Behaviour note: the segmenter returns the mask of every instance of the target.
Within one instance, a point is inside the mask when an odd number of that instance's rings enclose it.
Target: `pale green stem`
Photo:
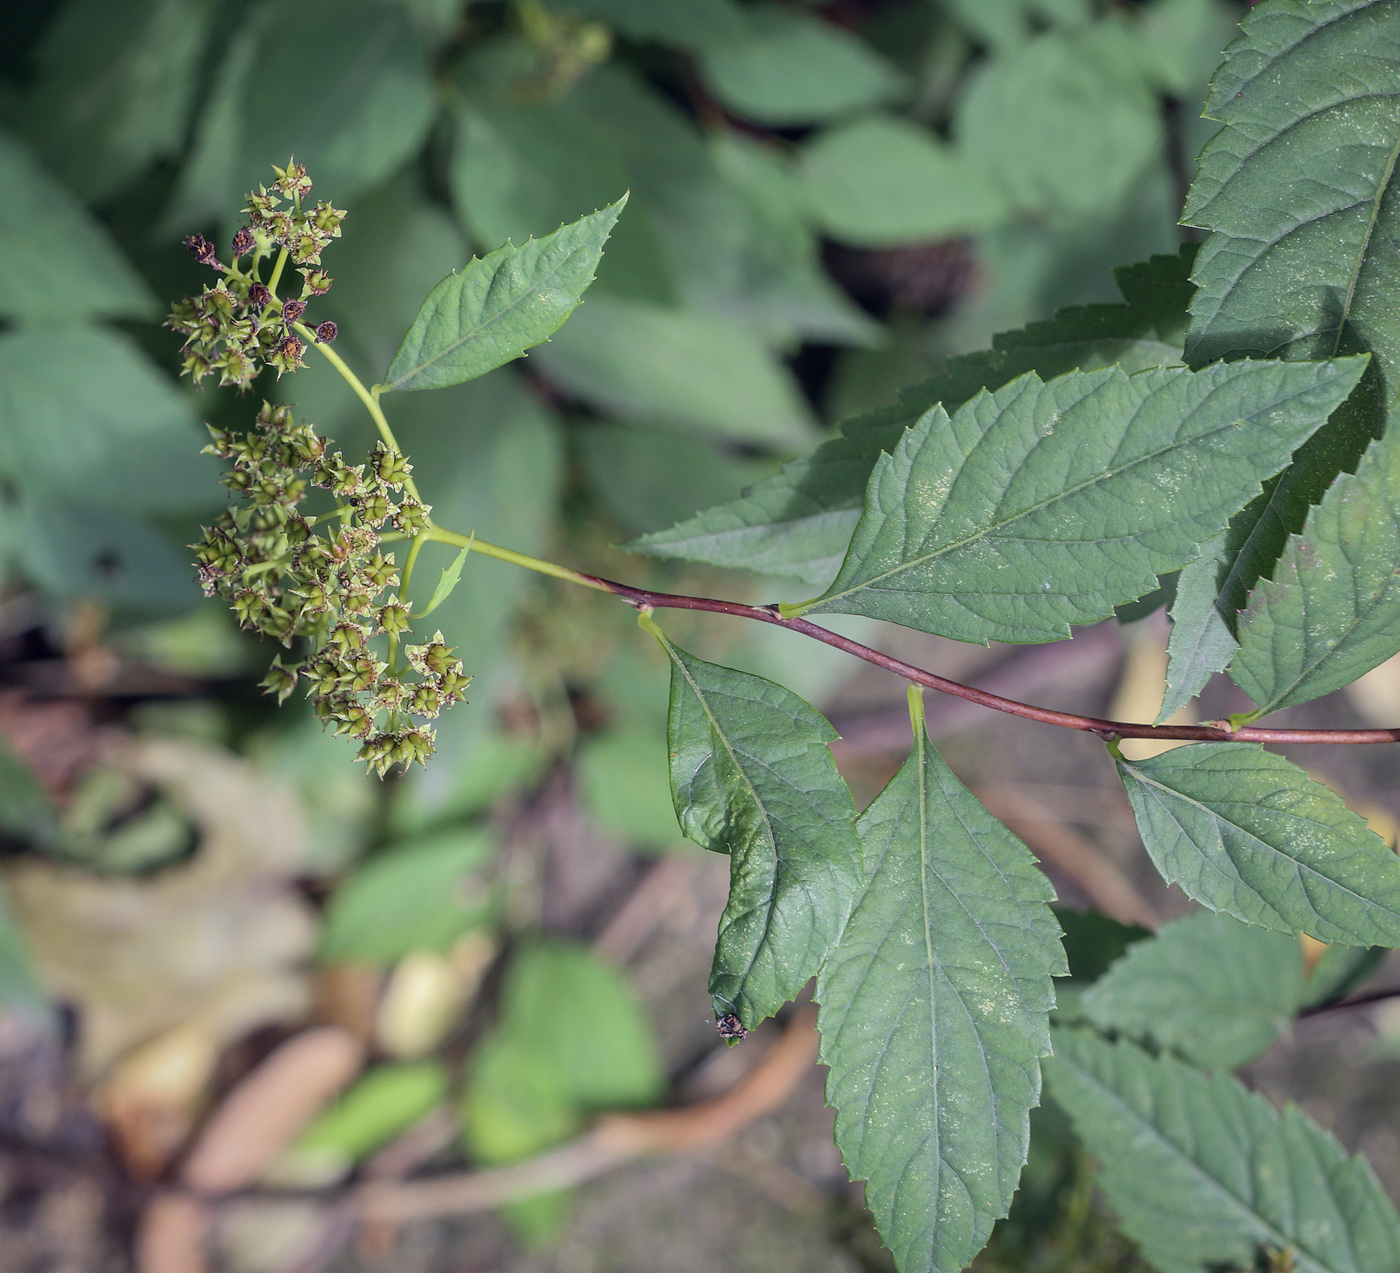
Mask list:
[[[470,547],[471,551],[495,558],[535,572],[566,580],[600,591],[611,592],[610,588],[600,580],[560,565],[511,550],[474,537],[459,534],[431,524],[419,537],[460,547]]]
[[[272,274],[267,285],[270,292],[275,299],[282,274],[289,255],[287,248],[283,247],[280,251],[274,266]]]
[[[402,573],[400,590],[403,595],[407,595],[417,558],[426,540],[424,534],[419,534],[412,539]]]

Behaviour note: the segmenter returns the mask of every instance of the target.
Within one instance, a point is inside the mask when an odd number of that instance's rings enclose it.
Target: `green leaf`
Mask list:
[[[812,414],[792,376],[752,333],[732,320],[690,309],[678,310],[628,302],[612,296],[596,295],[536,358],[548,375],[567,390],[621,416],[658,420],[742,441],[789,449],[811,444]]]
[[[1181,566],[1245,504],[1357,383],[1364,361],[1310,364],[1242,362],[1201,370],[1157,369],[1128,376],[1119,368],[1069,373],[1045,384],[1033,374],[969,401],[950,418],[940,407],[929,412],[873,470],[863,516],[837,579],[823,596],[798,611],[859,613],[963,640],[1047,641],[1068,637],[1070,625],[1095,621],[1157,586],[1157,576]],[[1201,468],[1209,467],[1211,482],[1200,481]]]
[[[584,808],[592,819],[635,844],[659,848],[676,845],[681,839],[667,774],[665,737],[658,720],[656,729],[635,725],[589,739],[580,750],[577,759],[578,790]]]
[[[148,318],[158,310],[155,298],[103,229],[17,142],[0,130],[0,317],[37,322],[76,322],[92,316]]]
[[[798,174],[818,226],[829,237],[866,248],[897,247],[970,233],[1001,224],[1010,212],[1003,197],[983,168],[912,121],[875,115],[827,130],[802,146]]]
[[[502,1163],[524,1158],[573,1135],[587,1112],[648,1105],[663,1093],[666,1077],[647,1016],[625,976],[584,947],[537,938],[520,946],[504,980],[500,1024],[483,1044],[473,1061],[462,1103],[462,1126],[468,1148],[481,1162]]]
[[[1137,943],[1082,998],[1086,1019],[1102,1030],[1118,1032],[1175,1049],[1194,1064],[1213,1069],[1232,1069],[1254,1059],[1288,1027],[1301,1005],[1303,986],[1302,951],[1296,937],[1242,924],[1232,917],[1201,912],[1164,925],[1154,938]]]
[[[28,767],[0,737],[0,833],[31,846],[49,849],[56,847],[59,831],[57,812],[53,800]]]
[[[1271,576],[1286,543],[1339,474],[1353,471],[1369,441],[1383,430],[1400,366],[1400,326],[1392,302],[1392,239],[1400,228],[1400,211],[1391,197],[1400,126],[1388,104],[1400,85],[1400,17],[1390,4],[1282,2],[1252,9],[1213,82],[1205,113],[1225,125],[1204,150],[1183,220],[1212,231],[1198,257],[1195,277],[1199,286],[1185,352],[1192,365],[1240,355],[1311,359],[1367,350],[1376,362],[1362,389],[1297,456],[1293,465],[1232,523],[1225,542],[1213,557],[1205,557],[1182,579],[1183,616],[1173,633],[1168,703],[1178,706],[1200,690],[1211,673],[1225,669],[1236,647],[1236,615],[1259,579]],[[1337,76],[1341,65],[1358,67],[1356,75]]]
[[[391,847],[374,856],[338,885],[328,901],[320,954],[324,960],[363,960],[386,964],[414,949],[448,950],[463,934],[488,922],[497,902],[492,888],[483,875],[497,848],[494,837],[482,831],[449,831],[415,843]]]
[[[39,76],[26,105],[27,132],[44,159],[67,184],[86,199],[98,201],[114,193],[157,159],[177,156],[183,147],[203,56],[218,5],[209,0],[69,0],[46,31],[38,54]]]
[[[192,401],[170,378],[159,371],[130,338],[105,328],[77,326],[23,329],[0,334],[0,472],[30,496],[63,497],[82,504],[124,510],[157,509],[165,513],[217,506],[217,491],[209,493],[218,465],[208,457],[198,457],[199,441]]]
[[[1364,1158],[1348,1158],[1341,1146],[1292,1104],[1279,1113],[1229,1075],[1207,1077],[1168,1057],[1152,1058],[1131,1043],[1111,1044],[1084,1030],[1055,1029],[1055,1057],[1045,1065],[1051,1094],[1070,1114],[1085,1145],[1101,1164],[1098,1182],[1131,1237],[1161,1273],[1201,1273],[1220,1268],[1254,1268],[1272,1255],[1302,1273],[1389,1273],[1400,1264],[1400,1220]]]
[[[290,1172],[302,1179],[338,1180],[352,1166],[413,1125],[439,1105],[448,1096],[449,1076],[442,1061],[432,1060],[376,1065],[370,1069],[296,1139],[277,1173],[283,1180]]]
[[[655,630],[672,663],[668,730],[675,809],[685,835],[703,847],[731,857],[730,896],[721,920],[710,984],[717,1016],[734,1013],[748,1029],[772,1014],[815,974],[840,933],[861,880],[861,852],[850,793],[837,772],[828,745],[837,735],[825,719],[793,693],[767,680],[696,659],[672,645]]]
[[[1400,558],[1400,430],[1395,427],[1370,447],[1354,474],[1343,474],[1311,512],[1301,533],[1290,538],[1270,579],[1260,582],[1239,620],[1239,650],[1229,668],[1232,679],[1258,704],[1258,714],[1308,701],[1347,685],[1400,650],[1400,579],[1394,566]]]
[[[718,100],[735,113],[771,126],[788,126],[822,120],[889,100],[900,92],[903,80],[895,68],[860,39],[815,15],[771,5],[758,5],[746,11],[751,30],[741,38],[708,47],[700,54],[700,67]]]
[[[983,62],[959,103],[954,131],[964,153],[974,157],[1013,208],[1024,213],[1083,218],[1123,205],[1160,152],[1162,130],[1156,97],[1143,77],[1127,33],[1111,22],[1100,22],[1073,31],[1050,31]]]
[[[2,889],[0,889],[0,1013],[21,1015],[28,1023],[45,1028],[57,1028],[57,1018],[35,972],[24,935],[14,919]]]
[[[434,88],[422,42],[404,7],[367,0],[303,0],[292,7],[268,3],[245,6],[196,130],[196,143],[181,176],[169,223],[184,227],[239,206],[244,192],[272,179],[269,165],[291,156],[308,166],[318,194],[342,206],[389,176],[420,148],[436,111]]]
[[[429,294],[386,373],[385,390],[436,388],[472,380],[517,357],[550,337],[575,309],[595,274],[604,244],[626,201],[626,194],[619,201],[520,247],[508,244],[443,279]]]
[[[852,1178],[866,1180],[865,1199],[902,1273],[961,1271],[986,1242],[996,1218],[1006,1214],[1028,1150],[1028,1110],[1039,1101],[1041,1057],[1049,1052],[1048,1014],[1055,1001],[1051,977],[1067,971],[1056,921],[1047,903],[1054,893],[1028,850],[961,785],[930,745],[920,719],[912,755],[858,821],[866,881],[818,983],[823,1063],[830,1067],[826,1100],[837,1110],[836,1139]]]
[[[787,463],[780,474],[750,488],[738,499],[703,512],[669,530],[651,533],[624,546],[633,551],[748,569],[823,586],[833,577],[857,524],[870,474],[881,453],[894,450],[902,434],[938,401],[951,410],[984,388],[996,389],[1030,370],[1047,379],[1077,368],[1087,370],[1115,363],[1130,371],[1178,362],[1191,289],[1187,277],[1194,247],[1188,246],[1177,256],[1160,256],[1116,273],[1128,303],[1094,305],[1062,310],[1052,319],[996,336],[992,351],[951,358],[946,373],[900,393],[900,403],[845,423],[842,435],[822,444],[809,456]]]
[[[1205,907],[1283,933],[1304,932],[1320,940],[1351,945],[1400,945],[1400,860],[1335,793],[1311,779],[1303,769],[1253,743],[1187,745],[1141,762],[1116,761],[1145,846],[1163,877]]]
[[[414,615],[415,618],[425,617],[436,609],[452,594],[460,579],[471,545],[461,548],[461,550],[449,565],[441,570],[439,579],[427,606],[422,612]]]

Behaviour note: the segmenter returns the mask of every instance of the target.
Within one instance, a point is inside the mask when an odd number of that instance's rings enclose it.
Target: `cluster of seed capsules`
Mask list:
[[[305,344],[294,328],[301,323],[310,299],[327,293],[333,281],[320,266],[320,254],[339,233],[345,213],[324,201],[303,212],[303,201],[313,188],[304,167],[291,161],[285,169],[273,167],[278,176],[271,189],[261,187],[249,196],[243,212],[249,223],[239,228],[231,241],[232,265],[223,265],[213,244],[199,234],[188,237],[186,245],[201,263],[221,272],[222,279],[174,306],[167,325],[185,337],[182,368],[197,384],[209,375],[217,375],[219,385],[247,389],[263,367],[273,367],[279,375],[300,368]],[[275,264],[268,283],[263,283],[260,272],[275,250],[284,250],[303,280],[300,298],[281,300],[274,294],[282,268]],[[327,320],[313,330],[317,342],[334,341],[337,325]]]
[[[209,427],[214,440],[206,451],[233,463],[223,482],[244,499],[205,531],[196,549],[200,582],[207,596],[221,595],[231,604],[242,625],[278,639],[285,647],[304,639],[310,652],[298,662],[276,658],[261,685],[281,702],[304,680],[318,717],[362,742],[359,757],[382,776],[393,765],[424,763],[434,749],[434,730],[421,722],[463,699],[469,679],[438,631],[429,643],[397,648],[412,619],[408,605],[393,592],[400,582],[393,557],[380,552],[380,532],[388,528],[412,537],[427,526],[430,508],[403,491],[412,466],[397,452],[378,442],[364,464],[350,466],[308,425],[296,423],[287,407],[264,404],[252,431],[241,435]],[[322,519],[325,530],[299,508],[309,486],[324,489],[336,499],[337,511]],[[374,639],[388,636],[389,662],[376,656]]]

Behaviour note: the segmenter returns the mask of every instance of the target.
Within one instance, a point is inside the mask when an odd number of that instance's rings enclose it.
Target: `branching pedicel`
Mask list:
[[[379,440],[363,464],[350,465],[308,425],[296,423],[287,407],[263,403],[252,431],[241,437],[213,427],[209,452],[233,463],[223,482],[245,502],[228,510],[197,544],[198,575],[206,595],[227,598],[243,626],[277,638],[285,647],[302,638],[310,647],[304,658],[286,664],[276,657],[262,685],[282,702],[304,678],[318,717],[362,742],[359,757],[382,776],[394,764],[424,763],[433,750],[433,729],[422,723],[463,698],[469,678],[438,632],[427,644],[406,646],[401,654],[415,676],[406,677],[400,664],[399,638],[410,628],[411,610],[393,591],[401,585],[395,559],[379,550],[385,528],[412,539],[428,526],[430,509],[407,491],[412,467],[394,446]],[[302,199],[312,187],[303,167],[290,162],[273,187],[250,196],[245,212],[251,220],[233,239],[234,266],[223,267],[203,238],[189,241],[200,261],[224,272],[220,283],[177,305],[169,324],[186,335],[185,370],[196,380],[217,371],[221,382],[246,388],[263,365],[294,372],[302,363],[301,323],[307,297],[326,293],[332,281],[318,266],[320,251],[339,233],[343,213],[322,202],[309,215],[301,212]],[[302,267],[303,299],[279,301],[275,291],[288,257]],[[308,485],[328,491],[335,501],[334,513],[319,519],[300,510]],[[268,283],[261,282],[259,267],[273,245],[281,248]],[[335,325],[325,321],[315,331],[318,344],[334,339]],[[374,641],[387,636],[388,660],[377,657]],[[291,199],[292,211],[279,208],[282,196]],[[251,254],[246,271],[237,262]]]

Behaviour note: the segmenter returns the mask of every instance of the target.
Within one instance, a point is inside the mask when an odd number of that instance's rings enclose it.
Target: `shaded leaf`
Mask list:
[[[594,276],[606,239],[626,202],[624,198],[538,240],[530,240],[520,247],[508,244],[443,279],[428,296],[387,371],[384,388],[405,390],[443,387],[479,377],[548,339],[573,312]]]
[[[492,861],[497,845],[489,833],[452,831],[406,845],[392,846],[373,856],[338,885],[328,901],[319,955],[326,960],[359,960],[387,963],[415,949],[447,950],[460,936],[490,920],[496,898],[482,871]]]
[[[1252,743],[1191,744],[1142,762],[1116,761],[1145,846],[1163,877],[1208,908],[1283,933],[1305,932],[1319,940],[1353,945],[1400,945],[1400,859],[1332,792],[1289,761]]]
[[[90,316],[150,318],[158,308],[154,296],[100,226],[62,187],[39,166],[21,144],[0,131],[0,316],[21,320],[75,322]]]
[[[570,391],[621,416],[659,420],[730,438],[784,448],[797,448],[811,443],[811,413],[793,377],[753,334],[736,322],[690,309],[667,309],[596,295],[536,358],[551,378]]]
[[[1110,1044],[1084,1030],[1055,1029],[1055,1057],[1045,1064],[1051,1095],[1068,1110],[1085,1145],[1102,1164],[1098,1182],[1129,1235],[1162,1273],[1200,1273],[1224,1267],[1251,1268],[1273,1255],[1301,1273],[1388,1273],[1400,1263],[1400,1219],[1363,1158],[1347,1156],[1337,1141],[1290,1104],[1281,1114],[1229,1075],[1207,1077],[1168,1057],[1152,1058],[1131,1043]]]
[[[54,171],[87,200],[99,200],[113,194],[155,160],[178,155],[183,146],[205,48],[218,6],[211,0],[69,0],[45,33],[39,53],[39,77],[30,95],[26,115],[29,136]]]
[[[866,1180],[865,1199],[900,1270],[960,1271],[986,1242],[995,1220],[1007,1212],[1028,1148],[1028,1110],[1039,1101],[1039,1059],[1049,1051],[1048,1013],[1054,1002],[1051,977],[1067,971],[1056,922],[1047,904],[1054,892],[1027,849],[960,784],[928,742],[919,713],[913,754],[858,821],[866,878],[838,944],[828,957],[818,984],[823,1063],[830,1067],[826,1099],[837,1110],[836,1139],[852,1178]]]
[[[750,30],[740,38],[707,47],[700,55],[700,66],[714,95],[731,111],[762,123],[780,126],[809,123],[889,100],[902,89],[902,78],[896,69],[862,40],[818,16],[773,5],[757,5],[746,11]]]
[[[1358,986],[1377,970],[1389,952],[1383,947],[1362,948],[1332,944],[1323,951],[1308,974],[1303,992],[1302,1007],[1311,1008],[1340,999]]]
[[[612,731],[587,740],[577,756],[577,778],[580,798],[587,813],[605,827],[639,845],[661,848],[682,843],[667,774],[664,736],[658,720],[654,729],[639,725]]]
[[[983,168],[918,125],[899,118],[873,115],[824,132],[803,146],[797,171],[818,227],[831,238],[863,247],[890,247],[930,241],[986,229],[1004,222],[1009,212],[1003,196]]]
[[[584,14],[634,39],[654,41],[683,48],[698,49],[744,39],[750,32],[744,10],[733,0],[567,0],[567,11]]]
[[[1395,275],[1391,242],[1400,228],[1400,212],[1393,198],[1394,152],[1400,144],[1400,125],[1389,105],[1400,86],[1400,16],[1393,5],[1353,2],[1313,4],[1284,0],[1252,9],[1213,82],[1205,113],[1225,125],[1204,149],[1183,220],[1211,231],[1199,255],[1194,277],[1199,287],[1185,353],[1193,365],[1239,355],[1310,359],[1370,351],[1376,362],[1360,392],[1302,449],[1289,469],[1233,521],[1222,547],[1186,573],[1182,581],[1183,614],[1174,631],[1169,701],[1181,702],[1199,692],[1210,674],[1225,669],[1236,646],[1236,618],[1257,581],[1270,576],[1290,534],[1302,529],[1309,507],[1321,499],[1339,473],[1352,472],[1371,438],[1379,435],[1393,400],[1400,359],[1400,323],[1391,304]]]
[[[822,444],[810,455],[786,464],[781,473],[748,489],[740,498],[702,512],[671,529],[652,533],[625,545],[632,551],[737,567],[823,585],[833,577],[858,522],[870,473],[881,453],[893,450],[903,433],[932,405],[941,401],[950,410],[984,388],[996,389],[1030,370],[1047,379],[1076,368],[1089,369],[1117,362],[1129,371],[1178,362],[1190,291],[1187,274],[1194,247],[1188,246],[1177,256],[1160,256],[1116,273],[1128,303],[1092,305],[1063,310],[1050,320],[997,336],[991,351],[952,358],[945,373],[900,393],[901,403],[846,422],[842,435]]]
[[[1093,622],[1157,586],[1157,576],[1181,566],[1244,505],[1356,384],[1364,361],[1311,364],[1242,362],[1202,370],[1158,369],[1127,376],[1120,368],[1067,374],[1047,383],[1032,374],[965,404],[950,417],[937,407],[906,433],[893,453],[878,460],[868,486],[866,508],[837,578],[825,594],[796,612],[854,612],[965,640],[1049,641],[1068,636],[1070,624]]]
[[[1231,678],[1258,704],[1258,714],[1310,700],[1347,685],[1400,650],[1400,578],[1395,571],[1400,555],[1400,435],[1393,431],[1371,445],[1354,474],[1343,474],[1311,512],[1301,533],[1290,538],[1271,577],[1257,586],[1239,623],[1239,649],[1230,666]]]
[[[1201,912],[1164,925],[1153,939],[1136,943],[1083,997],[1084,1014],[1094,1025],[1178,1050],[1192,1063],[1214,1069],[1232,1069],[1255,1058],[1288,1027],[1301,1005],[1303,986],[1302,952],[1296,937],[1243,924],[1228,916]]]
[[[791,999],[818,969],[840,933],[861,878],[861,854],[850,793],[837,772],[827,744],[838,736],[824,718],[789,690],[760,678],[696,659],[672,645],[656,631],[672,663],[668,732],[675,808],[684,834],[703,847],[731,857],[730,896],[721,920],[710,983],[717,1017],[733,1013],[750,1029]]]

